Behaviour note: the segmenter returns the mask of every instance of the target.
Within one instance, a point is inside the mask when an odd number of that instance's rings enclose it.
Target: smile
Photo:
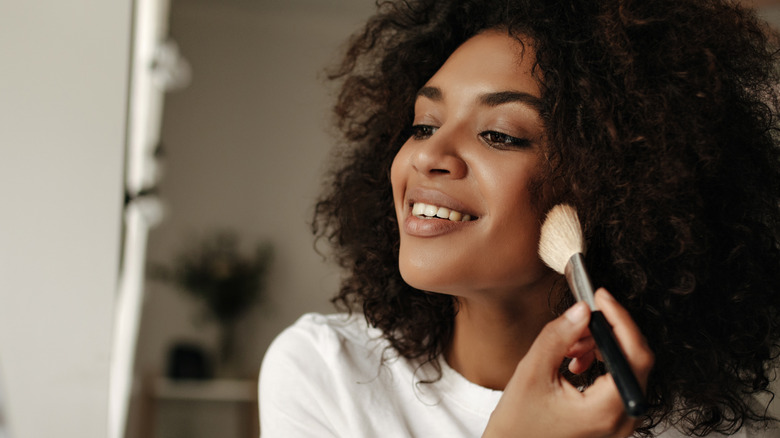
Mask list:
[[[455,222],[467,222],[473,220],[472,216],[468,214],[464,214],[460,212],[443,207],[434,205],[415,202],[412,209],[412,215],[419,218],[428,219],[438,218],[441,219],[446,219]]]

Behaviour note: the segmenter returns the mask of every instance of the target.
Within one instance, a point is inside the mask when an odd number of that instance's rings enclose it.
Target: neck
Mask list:
[[[508,303],[504,300],[491,300],[480,297],[474,298],[458,298],[459,308],[455,321],[452,343],[445,354],[448,364],[471,382],[490,389],[503,390],[513,374],[518,363],[526,354],[543,326],[554,317],[548,305],[548,293],[518,294],[522,299]]]

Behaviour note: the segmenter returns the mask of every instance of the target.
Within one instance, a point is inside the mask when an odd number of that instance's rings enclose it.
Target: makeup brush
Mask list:
[[[542,261],[554,270],[564,275],[577,301],[584,301],[589,306],[591,313],[589,328],[608,370],[616,384],[628,416],[637,417],[647,412],[647,405],[642,390],[614,336],[611,327],[601,311],[595,306],[594,293],[584,262],[585,247],[580,223],[575,208],[561,203],[550,210],[541,229],[539,252]]]

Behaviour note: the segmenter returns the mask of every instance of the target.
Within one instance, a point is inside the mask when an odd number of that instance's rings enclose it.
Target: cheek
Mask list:
[[[534,278],[546,270],[538,255],[538,246],[540,229],[537,217],[529,210],[526,214],[515,212],[516,216],[497,226],[490,237],[490,247],[488,253],[489,265],[493,266],[495,278],[505,280],[515,278],[520,274],[525,277]]]
[[[532,201],[532,197],[528,189],[528,184],[532,169],[528,170],[518,177],[516,169],[513,177],[506,173],[503,178],[499,178],[499,184],[493,188],[494,198],[490,201],[494,206],[498,206],[490,232],[489,242],[493,249],[494,262],[497,270],[496,275],[502,277],[512,277],[513,273],[525,271],[533,276],[546,270],[538,255],[538,245],[542,218]],[[508,190],[509,186],[516,189]]]
[[[405,164],[408,160],[406,156],[405,149],[402,147],[396,155],[392,163],[391,168],[390,177],[393,195],[394,204],[397,217],[400,223],[402,217],[404,193],[406,185],[406,177]]]

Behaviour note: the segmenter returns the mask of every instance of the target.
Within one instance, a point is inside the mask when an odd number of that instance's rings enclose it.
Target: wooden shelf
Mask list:
[[[151,389],[152,397],[161,400],[201,401],[226,402],[257,402],[257,382],[253,380],[221,379],[197,380],[174,380],[166,378],[158,378],[153,380]]]
[[[253,379],[176,380],[161,376],[149,375],[144,379],[143,394],[140,398],[140,413],[139,430],[134,436],[147,438],[177,436],[199,436],[206,437],[217,436],[255,438],[259,437],[259,427],[257,401],[257,381]]]

